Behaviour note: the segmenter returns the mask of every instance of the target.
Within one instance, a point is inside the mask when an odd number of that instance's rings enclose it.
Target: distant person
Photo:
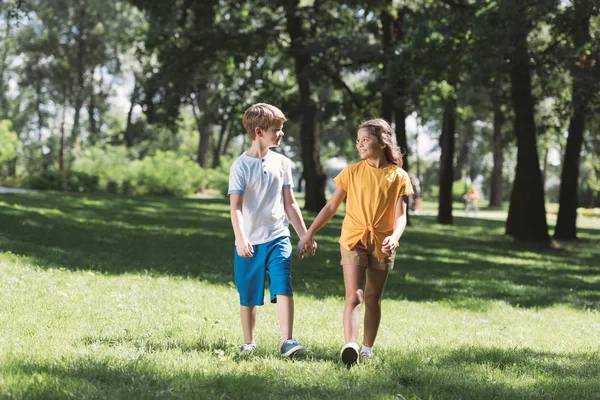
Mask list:
[[[477,189],[475,187],[471,187],[467,193],[462,197],[465,201],[465,212],[468,216],[469,212],[471,212],[475,213],[479,210],[478,206],[478,202],[479,196]]]
[[[416,176],[412,176],[410,179],[414,192],[415,193],[411,196],[409,198],[410,211],[417,215],[421,214],[422,204],[422,194],[420,180]]]
[[[287,357],[306,352],[307,348],[292,337],[293,327],[294,306],[291,277],[291,266],[292,248],[288,226],[288,218],[300,238],[306,233],[306,227],[292,189],[292,179],[291,160],[269,149],[279,146],[284,135],[282,128],[286,118],[280,109],[269,104],[259,103],[251,106],[245,111],[242,122],[251,140],[251,147],[234,161],[230,170],[229,187],[232,226],[235,234],[234,277],[240,300],[240,313],[244,342],[240,349],[245,354],[255,350],[256,307],[264,305],[265,273],[269,277],[270,303],[277,303],[277,313],[282,336],[281,356]],[[316,244],[313,240],[306,244],[308,249],[314,252]]]
[[[341,349],[341,359],[348,366],[373,359],[373,346],[377,335],[381,317],[381,300],[388,273],[393,267],[398,242],[405,229],[408,197],[414,193],[408,175],[402,168],[402,156],[392,140],[393,132],[388,122],[382,119],[374,119],[362,123],[358,128],[356,146],[362,161],[345,167],[334,180],[338,185],[325,207],[321,210],[308,230],[298,243],[297,251],[300,256],[312,249],[313,237],[334,215],[347,195],[346,212],[339,241],[345,289],[345,305],[343,315],[344,337],[346,343]],[[358,345],[360,311],[363,301],[365,305],[364,330],[362,349]]]

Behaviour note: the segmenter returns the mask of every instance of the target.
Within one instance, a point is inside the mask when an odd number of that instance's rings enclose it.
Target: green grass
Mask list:
[[[237,296],[232,277],[233,238],[226,199],[133,198],[114,196],[37,193],[0,196],[0,395],[4,398],[148,398],[267,399],[271,398],[480,399],[600,399],[600,229],[595,219],[581,220],[580,240],[553,251],[532,249],[503,236],[504,222],[495,218],[455,218],[455,226],[437,226],[434,215],[414,216],[401,242],[401,251],[386,286],[382,324],[376,345],[377,363],[346,370],[337,358],[342,341],[343,288],[337,240],[342,218],[338,216],[318,234],[319,254],[293,263],[296,310],[295,336],[312,349],[311,355],[302,360],[284,360],[278,356],[279,332],[273,304],[259,308],[256,355],[246,358],[237,353],[241,340]]]

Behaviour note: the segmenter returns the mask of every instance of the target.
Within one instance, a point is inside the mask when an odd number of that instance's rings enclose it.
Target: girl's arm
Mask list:
[[[408,197],[406,196],[400,196],[397,201],[395,206],[394,229],[392,235],[385,238],[382,243],[382,252],[387,254],[391,254],[398,246],[398,242],[404,231],[407,222],[406,217]]]
[[[297,247],[297,252],[301,259],[307,250],[307,245],[313,241],[313,236],[334,216],[347,193],[339,186],[338,186],[325,206],[319,213],[305,234],[301,238]]]
[[[243,223],[243,195],[239,194],[230,194],[230,210],[232,226],[234,231],[236,248],[238,255],[242,257],[253,257],[253,248],[245,233]]]

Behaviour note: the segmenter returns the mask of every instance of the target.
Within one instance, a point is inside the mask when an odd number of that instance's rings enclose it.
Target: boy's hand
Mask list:
[[[297,254],[300,259],[304,259],[304,254],[309,250],[313,256],[317,248],[317,244],[311,236],[307,234],[305,234],[298,243],[296,250]]]
[[[249,240],[245,237],[240,239],[236,239],[236,248],[237,252],[240,257],[248,258],[253,257],[254,253],[254,252],[253,248]]]
[[[398,240],[392,236],[388,236],[383,240],[381,249],[383,253],[390,255],[392,254],[394,250],[398,247]]]

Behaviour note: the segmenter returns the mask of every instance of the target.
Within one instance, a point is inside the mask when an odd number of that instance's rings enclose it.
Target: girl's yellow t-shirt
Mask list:
[[[408,174],[395,164],[390,164],[385,168],[381,169],[372,167],[364,160],[358,163],[346,166],[334,180],[347,194],[346,209],[346,215],[343,221],[342,230],[339,243],[350,251],[359,241],[368,246],[367,241],[370,233],[375,245],[375,252],[379,261],[384,259],[388,256],[381,251],[382,243],[385,238],[393,233],[395,210],[395,204],[400,196],[409,196],[413,194],[413,189]]]

